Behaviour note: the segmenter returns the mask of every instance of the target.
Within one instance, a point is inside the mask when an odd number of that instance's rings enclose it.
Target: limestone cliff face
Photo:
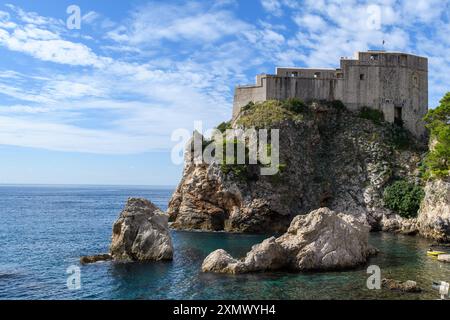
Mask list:
[[[433,180],[428,182],[425,187],[425,196],[420,209],[418,219],[418,227],[420,234],[426,237],[442,241],[450,241],[450,179],[443,180],[439,179],[437,180]]]
[[[389,217],[393,214],[382,206],[382,193],[385,187],[392,179],[403,178],[413,181],[418,177],[417,165],[422,159],[419,151],[399,151],[393,145],[394,135],[390,125],[377,125],[370,120],[362,119],[347,111],[342,111],[326,106],[314,105],[309,113],[300,119],[286,117],[263,127],[280,129],[280,163],[286,166],[281,173],[275,176],[261,176],[256,169],[251,179],[241,180],[232,173],[224,174],[218,164],[195,164],[191,162],[186,163],[182,179],[170,202],[168,211],[175,229],[222,230],[236,232],[285,232],[295,215],[304,214],[321,207],[328,207],[336,211],[365,216],[372,229],[382,229],[383,218]],[[233,127],[241,127],[239,119],[234,122]]]

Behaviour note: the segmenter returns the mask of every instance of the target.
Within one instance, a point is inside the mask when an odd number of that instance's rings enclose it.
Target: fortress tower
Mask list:
[[[421,137],[425,132],[424,124],[422,120],[428,110],[428,58],[403,53],[378,51],[357,52],[355,59],[341,58],[339,69],[280,68],[276,68],[276,75],[261,74],[256,77],[256,85],[236,87],[235,92],[233,110],[233,117],[237,116],[241,108],[250,102],[260,102],[268,100],[283,100],[291,98],[298,98],[304,101],[315,100],[341,100],[349,110],[356,111],[363,107],[368,107],[382,111],[386,121],[401,124],[417,137]]]

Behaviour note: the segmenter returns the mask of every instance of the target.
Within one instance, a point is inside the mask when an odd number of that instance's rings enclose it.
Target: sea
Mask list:
[[[208,254],[217,249],[225,249],[234,256],[241,257],[255,244],[271,235],[262,235],[172,231],[175,254],[173,262],[131,263],[103,262],[85,266],[80,265],[79,258],[84,255],[92,255],[108,252],[113,224],[129,197],[143,197],[149,199],[162,209],[166,209],[174,188],[169,187],[99,186],[80,186],[6,185],[0,187],[0,299],[13,300],[54,300],[112,300],[210,299],[229,300],[270,299],[280,300],[353,299],[439,299],[439,294],[431,288],[433,281],[450,281],[450,266],[425,255],[432,242],[421,238],[381,233],[371,233],[370,242],[380,250],[380,254],[370,259],[367,265],[349,271],[299,273],[275,272],[244,275],[222,275],[202,273],[200,269],[202,261]],[[420,293],[404,293],[368,288],[367,283],[371,274],[367,272],[369,266],[379,266],[383,278],[417,281],[424,290]],[[79,281],[74,287],[72,279],[75,273]]]

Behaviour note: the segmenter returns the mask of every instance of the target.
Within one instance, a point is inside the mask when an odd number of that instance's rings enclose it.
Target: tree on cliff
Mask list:
[[[430,178],[436,177],[441,178],[449,176],[450,168],[450,92],[448,92],[440,102],[440,104],[436,109],[430,110],[424,119],[426,126],[430,131],[431,139],[431,149],[424,162],[426,170],[425,177]]]

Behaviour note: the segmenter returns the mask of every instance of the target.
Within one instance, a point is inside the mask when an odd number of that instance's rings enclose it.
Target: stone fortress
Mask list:
[[[341,100],[349,110],[356,111],[363,107],[369,107],[383,112],[386,121],[402,125],[417,137],[422,137],[425,133],[424,124],[422,120],[428,110],[428,59],[414,55],[402,53],[370,50],[366,52],[358,52],[354,59],[341,58],[339,69],[283,68],[276,68],[276,75],[263,74],[257,75],[255,85],[236,87],[235,92],[233,110],[233,119],[239,114],[241,108],[251,102],[260,102],[268,100],[283,100],[291,98],[298,98],[304,101],[319,100]]]

